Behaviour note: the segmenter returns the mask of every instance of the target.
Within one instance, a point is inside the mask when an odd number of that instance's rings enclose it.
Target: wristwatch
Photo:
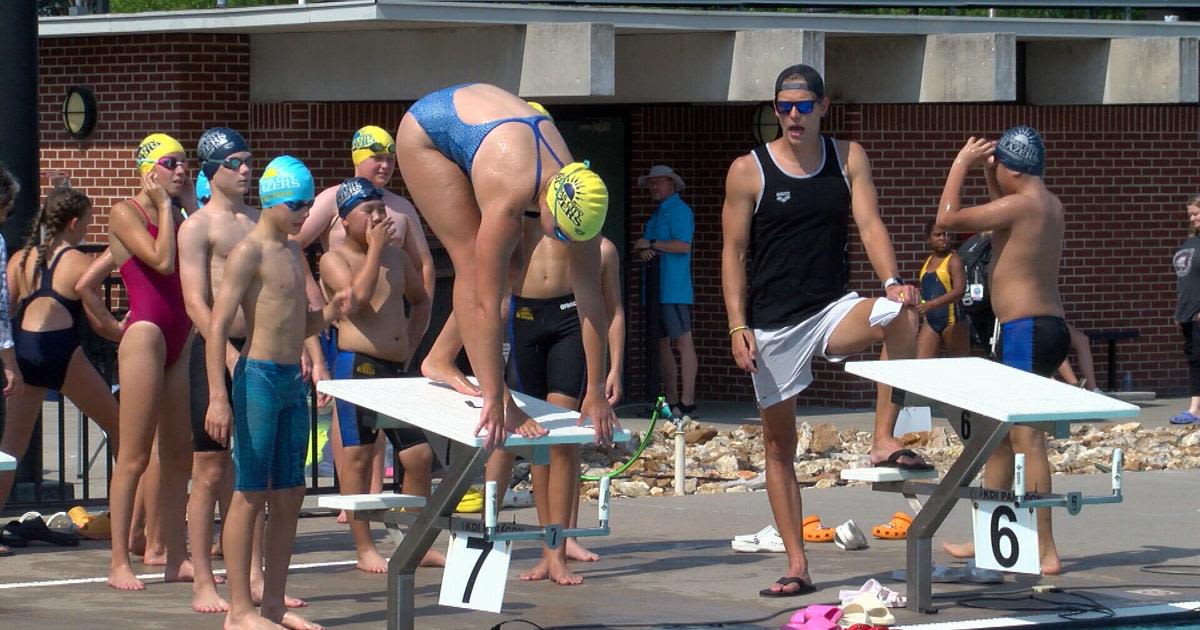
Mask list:
[[[657,242],[656,239],[651,239],[649,242],[649,246],[651,250],[655,249],[655,243]]]
[[[883,287],[885,291],[893,285],[903,285],[904,281],[899,277],[894,276],[889,278],[883,282]]]

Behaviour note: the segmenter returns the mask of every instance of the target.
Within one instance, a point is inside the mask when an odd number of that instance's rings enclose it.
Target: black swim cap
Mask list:
[[[1021,125],[1007,129],[997,142],[994,153],[997,162],[1011,170],[1040,177],[1044,174],[1045,158],[1045,145],[1039,133],[1032,127],[1025,125]]]
[[[779,91],[794,89],[802,89],[814,93],[818,99],[825,96],[823,80],[819,72],[814,68],[806,64],[795,64],[784,69],[777,77],[773,99],[777,98]]]
[[[234,153],[249,152],[249,146],[243,137],[235,130],[225,127],[216,127],[205,131],[200,138],[198,146],[197,155],[201,162],[201,171],[211,180],[224,160]]]

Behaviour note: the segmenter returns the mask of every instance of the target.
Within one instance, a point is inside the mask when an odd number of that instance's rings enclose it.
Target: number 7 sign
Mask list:
[[[1012,503],[978,500],[972,506],[976,567],[1016,573],[1040,574],[1039,541],[1034,508],[1017,508]]]
[[[502,606],[511,554],[511,541],[489,542],[483,538],[453,533],[451,536],[439,599],[440,605],[481,610],[499,613]]]

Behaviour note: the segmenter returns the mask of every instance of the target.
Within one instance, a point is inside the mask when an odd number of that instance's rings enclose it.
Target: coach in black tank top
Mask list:
[[[758,146],[752,153],[762,173],[763,190],[754,210],[751,228],[748,324],[754,328],[771,329],[800,323],[849,291],[848,223],[851,211],[849,186],[841,168],[841,159],[833,139],[820,135],[823,150],[822,167],[812,176],[793,176],[780,169],[770,151],[769,145]]]
[[[803,513],[793,463],[796,454],[795,397],[812,382],[811,362],[815,355],[834,362],[884,341],[887,358],[915,357],[918,289],[900,280],[890,238],[879,214],[867,156],[861,145],[820,135],[820,123],[829,106],[820,74],[806,64],[786,68],[776,79],[774,107],[784,135],[734,161],[729,170],[723,216],[722,284],[735,363],[752,376],[763,425],[768,496],[774,514],[789,515],[775,524],[789,560],[785,575],[759,593],[765,597],[789,597],[816,591],[809,574],[800,517]],[[892,436],[899,407],[890,401],[890,388],[879,388],[870,460],[876,465],[918,469],[931,467]],[[865,300],[849,290],[848,227],[853,218],[872,266],[887,297]],[[878,299],[901,304],[894,319],[872,327],[869,315]]]

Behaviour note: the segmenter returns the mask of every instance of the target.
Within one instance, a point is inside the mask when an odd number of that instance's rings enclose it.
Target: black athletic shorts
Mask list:
[[[191,425],[194,452],[215,452],[225,451],[229,448],[212,439],[205,429],[205,424],[209,395],[205,357],[205,343],[203,337],[197,333],[194,337],[189,366],[189,386]],[[230,338],[229,342],[240,352],[245,342],[245,338]],[[225,375],[226,392],[232,397],[232,379],[227,369]]]
[[[536,299],[511,296],[508,321],[510,349],[506,370],[506,383],[510,389],[544,400],[552,392],[575,398],[581,397],[585,387],[586,365],[579,320],[573,293],[556,298]]]
[[[406,376],[406,370],[401,364],[376,358],[362,353],[340,351],[334,362],[334,379],[358,379],[397,378]],[[378,412],[337,399],[336,404],[340,434],[344,446],[372,445],[375,441],[379,432],[374,427],[377,421]],[[397,452],[429,442],[424,431],[415,427],[385,429],[385,434]]]

